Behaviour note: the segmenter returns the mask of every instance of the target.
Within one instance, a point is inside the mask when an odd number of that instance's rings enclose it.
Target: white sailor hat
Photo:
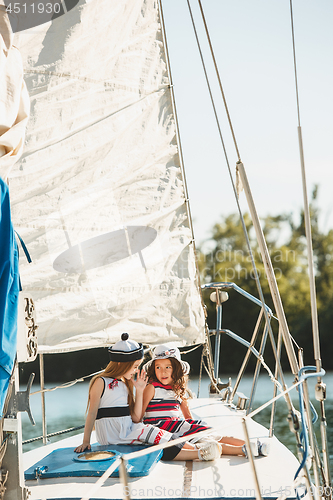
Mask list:
[[[116,343],[115,345],[108,348],[109,356],[111,361],[119,362],[123,362],[134,361],[139,360],[143,358],[143,347],[141,343],[138,343],[129,339],[128,333],[123,333],[121,336],[121,340]]]
[[[184,373],[184,376],[188,374],[190,370],[190,364],[185,361],[181,360],[180,352],[178,348],[174,346],[170,346],[163,344],[156,347],[153,352],[153,358],[144,365],[143,364],[143,369],[147,372],[148,369],[155,360],[162,359],[174,358],[180,363]]]

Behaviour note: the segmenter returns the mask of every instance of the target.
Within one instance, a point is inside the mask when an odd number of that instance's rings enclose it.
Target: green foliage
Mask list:
[[[280,216],[267,216],[261,221],[283,304],[290,331],[297,344],[304,348],[306,363],[314,364],[307,254],[303,211],[300,211],[297,224],[292,214],[284,214]],[[230,214],[221,222],[214,225],[211,238],[212,248],[209,252],[199,252],[199,267],[203,282],[233,282],[256,297],[259,297],[254,271],[242,225],[238,214]],[[319,227],[319,210],[316,203],[318,191],[316,186],[313,191],[310,209],[318,309],[323,363],[326,368],[333,368],[333,352],[331,337],[333,322],[333,311],[331,306],[333,297],[333,229],[324,234]],[[223,307],[223,327],[231,330],[250,340],[260,310],[248,301],[234,292],[229,292],[230,299]],[[259,276],[266,303],[274,310],[269,288],[253,227],[249,215],[245,213],[244,220],[253,254],[255,267]],[[221,362],[226,370],[235,372],[239,367],[234,364],[239,361],[236,352],[240,350],[233,342],[222,338],[221,348],[222,352]],[[204,298],[207,305],[210,329],[215,327],[215,305],[210,302],[208,293]]]

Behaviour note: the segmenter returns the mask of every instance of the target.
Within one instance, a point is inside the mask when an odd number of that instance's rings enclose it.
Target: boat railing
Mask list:
[[[215,283],[210,283],[201,285],[201,289],[212,289],[224,291],[232,289],[239,293],[239,294],[243,296],[257,305],[261,307],[264,307],[270,316],[276,319],[273,315],[271,308],[267,304],[263,304],[259,299],[232,282],[217,282]]]
[[[214,378],[218,381],[218,372],[220,359],[220,339],[222,334],[225,334],[232,338],[246,347],[247,349],[244,359],[237,375],[236,381],[232,390],[225,391],[225,396],[228,401],[232,402],[235,396],[249,361],[251,353],[255,355],[257,359],[248,406],[248,412],[251,411],[258,381],[261,365],[263,365],[263,356],[268,336],[270,337],[274,345],[274,339],[272,335],[269,335],[271,330],[271,319],[279,320],[273,314],[271,309],[267,304],[263,303],[259,299],[232,282],[218,282],[201,285],[203,290],[208,289],[214,291],[211,295],[211,300],[216,302],[216,329],[209,330],[209,333],[215,336]],[[250,342],[244,339],[237,334],[226,329],[222,329],[222,304],[230,297],[224,293],[228,290],[234,290],[241,295],[256,305],[260,307],[258,318]],[[264,318],[265,322],[260,347],[258,351],[254,346],[258,337],[261,323]],[[279,362],[281,348],[275,349],[273,344],[273,350],[277,356],[276,362]],[[274,377],[270,372],[269,375],[275,384],[277,379],[277,369]]]
[[[276,401],[275,397],[278,389],[283,391],[288,409],[288,417],[290,428],[294,432],[300,460],[304,461],[304,455],[301,450],[304,446],[304,434],[299,432],[299,415],[296,411],[290,398],[280,360],[283,341],[285,345],[289,360],[293,362],[294,356],[290,352],[290,347],[293,341],[298,350],[299,368],[295,373],[293,364],[291,362],[291,368],[296,381],[302,377],[303,364],[302,349],[298,347],[288,330],[288,342],[286,343],[284,330],[278,319],[278,338],[276,343],[272,330],[271,319],[276,319],[267,305],[233,283],[210,283],[202,286],[203,289],[212,289],[211,300],[216,303],[216,330],[209,330],[209,334],[215,334],[215,359],[218,369],[220,350],[220,337],[224,333],[248,348],[237,377],[234,388],[229,387],[224,392],[218,391],[226,402],[232,402],[248,363],[251,353],[257,358],[247,413],[251,416],[253,403],[261,366],[266,369],[274,385],[269,436],[273,435]],[[226,293],[227,289],[233,289],[260,307],[258,318],[250,342],[235,333],[222,328],[222,303],[229,299]],[[312,459],[313,469],[316,484],[320,484],[320,474],[324,479],[324,487],[330,484],[329,478],[328,455],[327,443],[321,427],[323,462],[312,426],[311,414],[313,413],[313,407],[309,398],[307,383],[305,383],[302,401],[304,401],[304,412],[308,414],[309,440],[310,446],[313,451]],[[265,362],[263,357],[268,337],[269,337],[275,360],[275,371],[274,375]],[[323,384],[318,383],[316,387],[316,398],[322,406],[324,397],[320,393]],[[263,319],[262,337],[258,350],[254,347],[258,339],[261,324]],[[213,377],[215,387],[219,387],[218,371],[215,371]],[[317,366],[310,368],[318,373],[319,382],[321,371]],[[310,474],[307,469],[306,473],[310,484]],[[332,498],[331,493],[325,497]],[[324,412],[320,420],[324,418]]]

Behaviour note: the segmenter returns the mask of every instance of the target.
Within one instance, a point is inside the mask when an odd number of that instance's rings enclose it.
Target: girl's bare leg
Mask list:
[[[192,450],[192,451],[196,449],[195,445],[192,444],[188,442],[185,442],[183,447],[182,450]]]
[[[235,446],[224,443],[222,445],[222,455],[234,455],[232,456],[238,455],[245,456],[244,452],[243,451],[242,446]]]
[[[198,450],[199,449],[185,449],[183,448],[173,460],[176,461],[182,461],[191,460],[189,461],[197,460],[199,459]]]
[[[222,444],[227,444],[235,446],[243,446],[245,443],[245,441],[240,439],[235,438],[230,436],[224,436],[218,441]]]
[[[177,461],[186,460],[196,460],[199,458],[197,449],[186,449],[184,444],[184,446],[182,449],[179,453],[173,460]],[[235,446],[224,443],[222,445],[222,455],[229,455],[236,456],[238,455],[245,456],[245,455],[242,449],[242,445],[240,446]],[[242,440],[237,440],[240,441]]]

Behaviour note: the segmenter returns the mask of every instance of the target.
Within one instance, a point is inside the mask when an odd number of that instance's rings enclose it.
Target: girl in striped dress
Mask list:
[[[222,454],[246,456],[245,441],[232,437],[223,437],[214,435],[214,430],[201,420],[193,420],[186,397],[187,376],[190,370],[189,364],[181,359],[179,348],[165,345],[160,345],[155,348],[153,355],[153,359],[146,363],[143,367],[147,374],[148,378],[148,384],[143,393],[143,419],[144,423],[151,424],[180,437],[190,435],[208,429],[212,429],[212,435],[206,439],[218,441],[222,446]],[[205,439],[200,443],[198,442],[198,446],[204,446]],[[193,437],[192,443],[200,440]]]

